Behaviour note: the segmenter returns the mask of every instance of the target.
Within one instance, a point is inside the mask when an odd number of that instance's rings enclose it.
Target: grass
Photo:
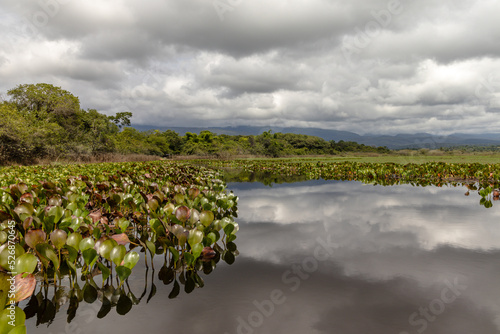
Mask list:
[[[491,164],[500,163],[500,153],[494,153],[492,154],[470,154],[448,155],[389,155],[359,154],[348,154],[344,156],[316,156],[294,157],[289,157],[279,158],[279,159],[291,162],[341,162],[345,161],[371,163],[389,163],[389,162],[401,164],[415,163],[418,164],[429,162],[467,163],[472,163]],[[242,159],[238,158],[238,160],[246,160],[250,161],[255,160],[270,160],[270,158],[254,158]]]
[[[348,161],[352,162],[377,163],[394,163],[403,164],[414,163],[419,164],[429,162],[465,163],[500,164],[500,153],[495,152],[475,153],[462,153],[446,154],[439,151],[431,151],[426,154],[420,154],[415,151],[406,152],[402,151],[398,154],[356,153],[347,153],[342,155],[318,156],[297,156],[273,158],[262,156],[236,156],[224,159],[214,157],[198,156],[175,156],[166,160],[185,161],[202,159],[213,160],[269,161],[280,160],[288,162],[341,162]],[[35,165],[81,164],[86,163],[121,162],[165,160],[157,156],[138,154],[104,154],[99,156],[81,156],[69,157],[62,159],[44,159],[35,161]],[[17,164],[7,164],[10,165],[19,165]]]

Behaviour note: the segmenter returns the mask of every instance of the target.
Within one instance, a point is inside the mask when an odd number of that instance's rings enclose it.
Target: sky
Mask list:
[[[251,125],[267,127],[312,127],[351,131],[361,134],[389,134],[427,132],[434,134],[500,132],[500,2],[493,0],[388,0],[191,0],[187,1],[159,0],[136,1],[132,0],[81,1],[71,0],[1,0],[0,8],[0,95],[8,100],[7,91],[20,84],[49,83],[67,90],[80,98],[82,109],[92,108],[109,115],[125,111],[133,112],[132,123],[141,125],[198,127]]]

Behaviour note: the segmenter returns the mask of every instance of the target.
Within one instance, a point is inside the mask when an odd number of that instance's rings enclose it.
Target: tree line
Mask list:
[[[143,154],[159,156],[174,155],[194,155],[226,158],[237,155],[255,155],[275,157],[295,155],[313,155],[336,154],[344,152],[371,152],[386,153],[391,152],[385,147],[374,147],[347,141],[327,141],[318,137],[300,134],[263,132],[259,135],[234,135],[216,134],[209,131],[202,131],[198,134],[189,132],[182,136],[171,130],[161,131],[157,130],[139,131],[129,125],[132,112],[120,112],[113,116],[108,116],[93,109],[82,110],[79,98],[59,87],[44,83],[19,85],[7,92],[8,99],[0,102],[0,164],[15,163],[29,164],[34,163],[39,159],[61,159],[80,160],[84,157],[103,155],[108,153],[131,154]]]

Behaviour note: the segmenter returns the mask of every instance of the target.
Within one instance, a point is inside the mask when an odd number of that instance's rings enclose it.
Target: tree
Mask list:
[[[181,152],[183,144],[182,139],[177,132],[176,132],[172,130],[167,130],[163,132],[164,137],[165,136],[168,143],[170,152],[167,153],[171,154],[178,154]]]
[[[40,141],[39,146],[44,153],[53,156],[58,156],[72,150],[76,141],[77,143],[75,130],[81,125],[82,115],[79,99],[69,92],[53,85],[44,83],[37,84],[24,84],[8,91],[8,94],[11,98],[10,102],[15,106],[18,112],[31,126],[35,128]]]
[[[113,152],[115,149],[113,138],[118,132],[118,126],[111,122],[108,117],[94,109],[89,109],[84,114],[82,118],[83,120],[81,127],[81,131],[83,132],[81,142],[85,142],[90,148],[90,152],[94,155],[101,154],[99,153]]]
[[[14,105],[3,101],[0,105],[0,164],[5,164],[11,162],[25,163],[33,161],[34,156],[33,154],[36,148],[36,137],[37,133],[24,118],[17,111]]]
[[[130,126],[131,124],[130,118],[132,117],[132,113],[130,112],[119,112],[114,116],[109,116],[109,119],[113,122],[121,129],[125,126]]]
[[[26,84],[20,85],[15,88],[8,91],[7,94],[11,97],[11,101],[19,111],[27,116],[32,117],[40,121],[49,122],[59,122],[64,119],[72,116],[80,111],[80,103],[78,98],[69,92],[53,85],[44,83],[37,84]]]

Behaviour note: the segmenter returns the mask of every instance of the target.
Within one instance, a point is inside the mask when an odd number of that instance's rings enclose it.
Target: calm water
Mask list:
[[[240,254],[232,266],[221,261],[211,275],[202,275],[206,285],[187,295],[183,290],[176,299],[168,299],[174,284],[165,285],[157,278],[162,262],[161,256],[156,258],[156,271],[134,268],[134,277],[129,280],[131,289],[138,298],[145,289],[147,294],[127,315],[119,316],[114,308],[102,320],[96,317],[102,303],[87,304],[82,302],[71,324],[66,322],[68,303],[62,305],[52,324],[35,326],[36,318],[27,319],[28,333],[304,333],[382,334],[430,333],[500,333],[500,204],[496,201],[490,210],[480,206],[478,194],[464,197],[465,188],[414,187],[407,185],[388,187],[365,185],[355,182],[309,181],[270,187],[257,183],[232,183],[228,186],[240,197],[238,221],[241,227],[236,242]],[[147,304],[145,302],[152,288],[157,291]]]

